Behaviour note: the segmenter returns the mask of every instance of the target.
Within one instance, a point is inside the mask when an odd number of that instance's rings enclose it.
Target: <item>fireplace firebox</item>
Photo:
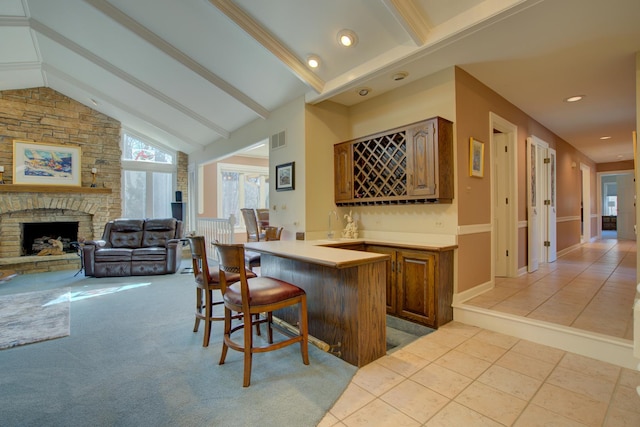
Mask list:
[[[22,256],[36,255],[44,249],[49,249],[54,248],[53,244],[49,243],[49,240],[54,239],[62,241],[63,250],[65,253],[70,252],[74,252],[77,250],[70,243],[78,241],[78,236],[79,222],[39,222],[35,223],[21,223],[22,251]]]

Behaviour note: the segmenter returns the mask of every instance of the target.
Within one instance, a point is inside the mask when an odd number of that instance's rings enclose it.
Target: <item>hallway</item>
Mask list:
[[[603,239],[585,245],[562,256],[555,263],[541,264],[538,271],[515,278],[496,278],[495,288],[465,302],[465,304],[514,315],[580,329],[623,339],[633,340],[633,313],[632,308],[636,292],[636,242],[628,240]]]

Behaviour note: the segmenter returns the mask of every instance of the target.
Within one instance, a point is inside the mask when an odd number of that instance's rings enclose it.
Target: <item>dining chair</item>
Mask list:
[[[250,383],[253,354],[277,350],[299,342],[304,365],[309,365],[308,350],[308,335],[306,293],[303,289],[290,283],[270,277],[249,277],[244,266],[244,246],[240,244],[226,244],[214,243],[219,253],[219,271],[220,283],[223,296],[225,316],[223,346],[219,363],[223,365],[229,348],[244,353],[244,361],[243,386],[248,387]],[[294,305],[298,305],[298,334],[294,335],[284,331],[287,338],[274,342],[272,327],[272,315],[273,311]],[[261,346],[255,346],[251,325],[256,323],[251,316],[262,313],[266,315],[258,321],[267,324],[268,335],[266,344]],[[243,312],[243,324],[232,327],[232,312]],[[243,342],[234,340],[233,333],[243,331]],[[232,283],[232,278],[239,272],[240,281]]]
[[[247,236],[247,242],[263,241],[268,240],[265,232],[259,228],[256,210],[249,208],[242,208],[241,210],[245,224]],[[253,251],[245,251],[245,262],[248,268],[253,271],[253,269],[261,265],[260,260],[261,262],[260,254]],[[279,240],[279,235],[277,239],[273,238],[269,239],[270,240]],[[274,237],[273,231],[272,231],[270,236]]]
[[[214,307],[223,304],[222,298],[215,300],[214,293],[221,291],[218,268],[210,270],[208,264],[205,241],[204,236],[188,236],[192,258],[192,265],[196,286],[196,302],[195,323],[193,332],[198,332],[199,326],[201,320],[205,322],[205,329],[203,339],[203,347],[208,347],[210,339],[212,321],[224,321],[224,314],[217,315],[213,314]],[[240,280],[240,274],[230,274],[226,276],[228,282],[234,282]],[[251,270],[245,272],[246,277],[257,277]],[[243,317],[238,314],[231,316],[237,320]]]
[[[264,233],[261,233],[260,228],[259,230],[258,222],[255,210],[251,208],[242,208],[241,211],[245,225],[247,236],[247,242],[253,242],[260,241],[264,240]]]
[[[269,241],[280,240],[284,228],[282,227],[269,226],[264,228],[265,238],[266,241]]]

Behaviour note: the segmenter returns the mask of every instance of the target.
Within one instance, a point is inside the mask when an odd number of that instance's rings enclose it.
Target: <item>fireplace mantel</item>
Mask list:
[[[24,185],[4,184],[0,186],[0,193],[75,193],[73,194],[82,193],[112,193],[112,189],[108,188],[83,187],[71,186],[67,186],[35,185]]]

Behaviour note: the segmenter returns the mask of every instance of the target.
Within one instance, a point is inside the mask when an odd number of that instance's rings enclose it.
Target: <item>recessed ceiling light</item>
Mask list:
[[[307,58],[307,65],[311,68],[318,68],[320,64],[320,58],[316,55],[309,55]]]
[[[604,136],[600,137],[600,140],[607,140],[613,138],[610,136]]]
[[[392,75],[392,79],[395,81],[400,81],[405,79],[408,75],[408,73],[403,71],[404,72],[399,72]]]
[[[338,32],[337,39],[339,44],[344,47],[354,47],[358,42],[358,38],[356,34],[352,30],[344,29]]]
[[[364,97],[365,96],[366,96],[370,93],[371,89],[366,87],[361,87],[363,88],[358,88],[356,91],[357,94]]]
[[[586,96],[582,95],[575,95],[577,96],[572,96],[567,98],[566,97],[564,101],[567,102],[576,102],[581,100]]]

